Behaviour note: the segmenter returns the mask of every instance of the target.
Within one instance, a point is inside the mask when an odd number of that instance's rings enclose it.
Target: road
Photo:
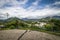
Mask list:
[[[12,30],[0,30],[0,40],[60,40],[60,37],[58,36],[52,35],[47,33],[35,31],[30,31],[22,30],[14,29]]]

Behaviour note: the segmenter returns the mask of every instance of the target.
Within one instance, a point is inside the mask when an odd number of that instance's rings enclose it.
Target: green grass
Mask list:
[[[10,30],[10,28],[0,28],[0,30]]]

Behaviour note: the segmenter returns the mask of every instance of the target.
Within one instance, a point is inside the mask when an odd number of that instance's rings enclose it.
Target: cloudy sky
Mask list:
[[[60,0],[0,0],[0,14],[4,14],[9,13],[9,17],[14,17],[15,16],[21,18],[34,18],[47,16],[56,15],[60,15]]]

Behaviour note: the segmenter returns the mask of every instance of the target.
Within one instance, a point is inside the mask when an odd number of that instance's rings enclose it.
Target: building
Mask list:
[[[4,25],[0,25],[0,28],[4,28],[5,26]]]
[[[42,27],[48,23],[42,22],[39,23],[36,23],[35,26]]]

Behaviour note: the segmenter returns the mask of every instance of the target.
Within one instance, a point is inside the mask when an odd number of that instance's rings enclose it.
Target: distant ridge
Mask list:
[[[21,20],[20,18],[17,17],[10,17],[11,18],[5,19],[3,20],[3,19],[0,19],[0,22],[7,22],[7,21],[12,21],[12,20],[20,20],[20,21],[39,21],[40,19],[37,19],[35,18],[35,19],[32,18],[32,19],[28,19],[28,18],[22,18]],[[54,15],[54,16],[48,16],[44,18],[43,19],[50,19],[50,18],[54,18],[54,19],[60,19],[60,16]],[[41,19],[42,19],[42,18]]]

